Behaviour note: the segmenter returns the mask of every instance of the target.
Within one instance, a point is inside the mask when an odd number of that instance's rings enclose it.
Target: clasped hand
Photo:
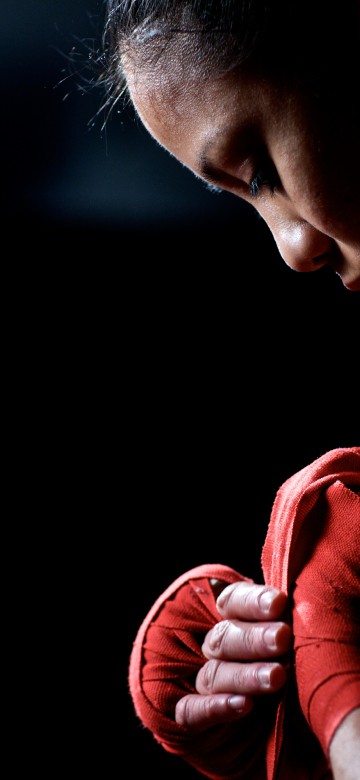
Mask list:
[[[292,630],[283,618],[287,605],[287,596],[277,589],[242,581],[223,588],[224,583],[213,579],[211,585],[217,598],[217,608],[222,619],[206,634],[202,647],[202,651],[206,660],[196,676],[196,694],[189,694],[178,701],[175,715],[177,723],[194,733],[199,733],[213,725],[231,722],[245,716],[253,709],[256,696],[275,692],[284,686],[287,678],[287,654],[292,645]]]

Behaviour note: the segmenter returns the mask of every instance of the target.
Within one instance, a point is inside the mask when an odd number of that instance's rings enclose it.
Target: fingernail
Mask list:
[[[273,602],[274,598],[275,595],[273,591],[269,590],[266,590],[260,597],[260,604],[263,611],[267,613],[269,612]]]
[[[261,683],[262,686],[267,688],[270,687],[270,677],[271,671],[269,668],[265,667],[261,667],[258,671],[258,678]]]
[[[276,638],[277,634],[277,627],[268,627],[264,632],[264,639],[267,646],[271,649],[276,649],[277,647],[277,642]]]
[[[235,695],[233,696],[232,696],[228,699],[228,703],[231,708],[238,711],[242,711],[244,709],[245,699],[243,696]]]

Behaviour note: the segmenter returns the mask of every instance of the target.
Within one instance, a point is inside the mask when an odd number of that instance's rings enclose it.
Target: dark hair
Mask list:
[[[127,92],[127,84],[123,64],[125,58],[132,57],[137,64],[153,68],[161,56],[172,57],[172,44],[181,42],[182,47],[187,42],[196,54],[197,65],[208,69],[215,64],[219,72],[232,70],[244,63],[257,50],[271,19],[268,8],[275,1],[252,0],[107,0],[103,42],[103,46],[106,57],[106,68],[103,81],[108,95],[108,100],[111,104]]]
[[[341,12],[326,0],[106,0],[103,40],[103,70],[101,80],[107,96],[102,108],[108,114],[120,97],[127,98],[127,83],[124,65],[130,63],[136,68],[146,67],[149,72],[160,64],[163,68],[167,61],[174,67],[174,45],[178,60],[182,58],[185,77],[187,65],[186,52],[191,52],[191,60],[204,75],[223,74],[242,67],[257,67],[266,76],[284,79],[297,78],[303,83],[310,80],[314,83],[332,68],[348,45],[349,19],[356,20],[357,0],[342,0]]]

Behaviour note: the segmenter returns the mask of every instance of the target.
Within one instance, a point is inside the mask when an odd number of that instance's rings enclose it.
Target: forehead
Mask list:
[[[143,72],[128,75],[128,82],[131,98],[140,118],[149,131],[161,145],[165,146],[173,154],[181,159],[181,152],[184,142],[192,146],[199,144],[200,138],[204,143],[210,134],[219,135],[225,127],[240,109],[245,100],[244,94],[241,98],[241,84],[225,77],[219,78],[186,76],[173,70],[169,73],[163,72],[154,77]]]
[[[270,114],[273,122],[281,113],[283,105],[281,95],[277,87],[269,82],[259,77],[245,73],[230,74],[218,76],[195,72],[185,77],[183,70],[179,73],[173,69],[155,74],[137,70],[128,74],[128,81],[131,98],[142,122],[154,138],[173,155],[184,164],[196,172],[198,165],[194,163],[203,155],[225,145],[231,134],[248,142],[248,133],[264,132]]]

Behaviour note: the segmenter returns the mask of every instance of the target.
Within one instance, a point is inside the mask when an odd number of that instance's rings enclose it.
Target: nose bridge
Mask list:
[[[267,222],[273,235],[279,251],[285,262],[295,270],[305,272],[317,270],[327,263],[327,258],[332,246],[331,238],[302,218],[292,210],[284,210],[274,215],[273,213]]]

